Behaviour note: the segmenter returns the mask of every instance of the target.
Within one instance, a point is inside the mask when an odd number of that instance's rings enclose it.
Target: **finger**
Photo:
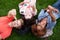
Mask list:
[[[15,20],[17,20],[16,16],[13,16]]]

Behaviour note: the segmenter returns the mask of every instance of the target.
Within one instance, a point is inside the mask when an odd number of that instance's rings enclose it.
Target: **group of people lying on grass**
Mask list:
[[[35,17],[37,13],[37,10],[36,9],[35,3],[34,4],[32,4],[32,6],[28,5],[29,7],[26,7],[26,4],[25,3],[29,3],[29,2],[25,2],[25,1],[24,2],[20,3],[20,5],[25,5],[25,8],[28,8],[28,9],[25,9],[23,8],[21,9],[21,6],[18,7],[20,8],[20,13],[22,17],[19,19],[16,18],[16,9],[13,9],[9,11],[7,16],[0,17],[0,40],[8,38],[11,34],[13,27],[16,28],[16,32],[20,34],[25,34],[29,32],[32,32],[36,36],[40,38],[45,38],[45,40],[48,40],[46,38],[47,38],[53,34],[53,30],[56,24],[56,20],[60,18],[60,0],[58,0],[56,3],[51,6],[49,4],[47,8],[43,9],[40,12],[38,15],[37,19]],[[32,11],[29,9],[32,8]],[[29,10],[29,11],[26,11],[26,10]],[[24,11],[22,9],[24,9]],[[21,10],[22,10],[22,11]]]

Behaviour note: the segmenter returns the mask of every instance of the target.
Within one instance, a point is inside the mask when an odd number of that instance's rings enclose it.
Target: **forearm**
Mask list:
[[[53,12],[49,13],[50,16],[53,22],[57,21],[56,20],[55,16],[51,13]]]

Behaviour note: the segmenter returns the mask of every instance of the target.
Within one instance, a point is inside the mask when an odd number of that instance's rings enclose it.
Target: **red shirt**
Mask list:
[[[13,17],[3,16],[5,17],[0,17],[0,34],[2,37],[2,39],[4,39],[10,36],[12,29],[13,28],[9,26],[8,23],[12,21],[13,21],[14,18]]]

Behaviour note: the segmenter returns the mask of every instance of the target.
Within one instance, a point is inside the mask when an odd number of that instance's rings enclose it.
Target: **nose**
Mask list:
[[[21,11],[21,13],[24,13],[24,11]]]

